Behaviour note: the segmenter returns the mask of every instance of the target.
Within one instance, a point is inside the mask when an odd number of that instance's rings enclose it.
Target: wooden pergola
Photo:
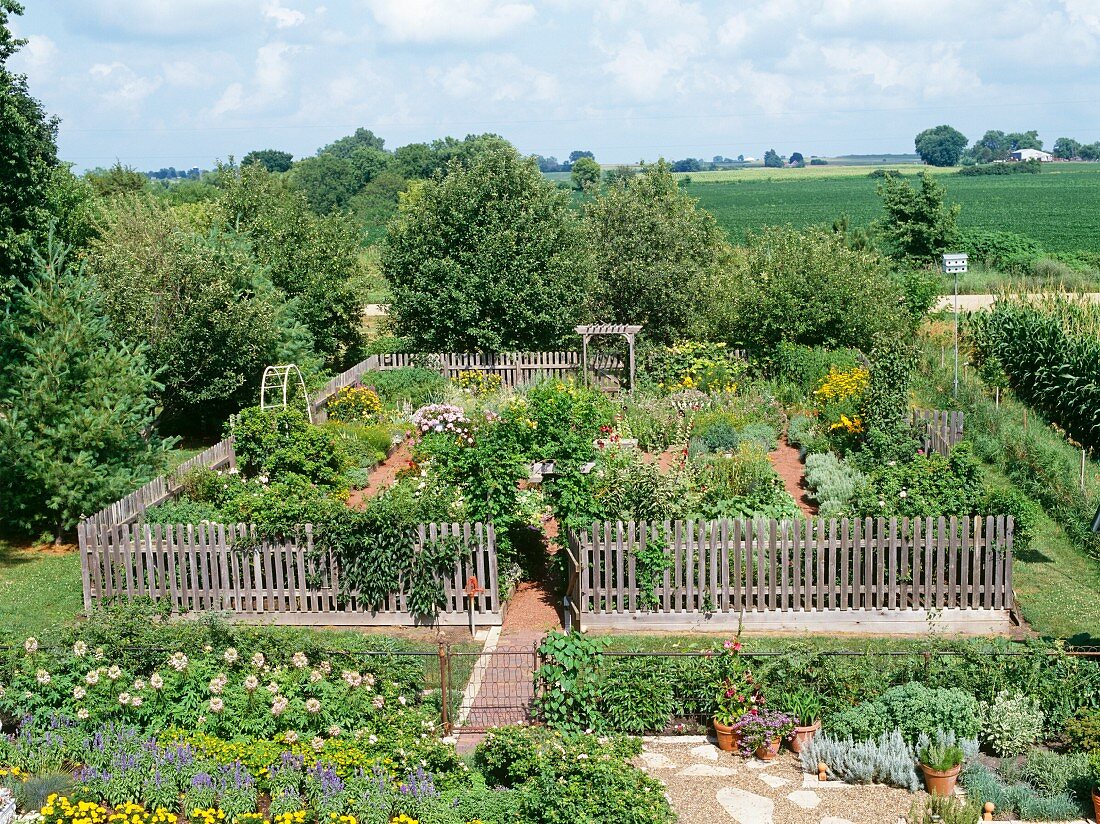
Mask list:
[[[632,392],[635,385],[635,336],[642,329],[642,325],[614,324],[588,324],[575,326],[575,331],[582,336],[582,366],[585,385],[588,385],[588,374],[589,370],[587,353],[588,343],[592,337],[604,335],[621,335],[627,340],[629,351],[629,359],[628,363],[630,390]]]

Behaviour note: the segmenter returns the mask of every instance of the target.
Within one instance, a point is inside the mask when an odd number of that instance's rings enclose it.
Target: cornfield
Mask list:
[[[1002,297],[989,312],[975,319],[971,328],[975,360],[982,373],[992,379],[1000,372],[1019,397],[1065,431],[1068,436],[1087,447],[1100,447],[1100,306],[1068,294],[1050,294],[1037,299]]]

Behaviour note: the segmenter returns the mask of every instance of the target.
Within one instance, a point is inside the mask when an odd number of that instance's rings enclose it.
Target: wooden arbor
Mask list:
[[[588,385],[588,359],[587,355],[588,343],[593,336],[606,335],[621,335],[627,340],[629,351],[629,359],[628,364],[630,391],[633,391],[635,384],[635,336],[641,329],[642,325],[612,324],[588,324],[575,327],[575,331],[582,336],[582,367],[585,385]]]

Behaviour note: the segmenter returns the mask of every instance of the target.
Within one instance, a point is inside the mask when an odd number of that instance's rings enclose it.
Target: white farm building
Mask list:
[[[1042,162],[1050,162],[1054,160],[1053,155],[1047,152],[1030,148],[1015,150],[1009,154],[1009,159],[1015,161],[1019,161],[1038,160]]]

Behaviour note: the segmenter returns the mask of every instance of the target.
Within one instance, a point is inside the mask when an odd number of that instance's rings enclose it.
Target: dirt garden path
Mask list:
[[[408,466],[412,458],[411,448],[407,440],[401,443],[384,461],[375,466],[368,477],[368,482],[365,488],[353,490],[349,495],[347,503],[351,508],[362,509],[368,499],[376,495],[381,491],[395,483],[399,472]]]
[[[818,510],[816,504],[812,501],[806,488],[802,463],[799,457],[799,450],[789,444],[784,435],[780,440],[776,449],[768,454],[777,473],[783,480],[786,490],[794,499],[803,513],[808,516],[815,516]]]

